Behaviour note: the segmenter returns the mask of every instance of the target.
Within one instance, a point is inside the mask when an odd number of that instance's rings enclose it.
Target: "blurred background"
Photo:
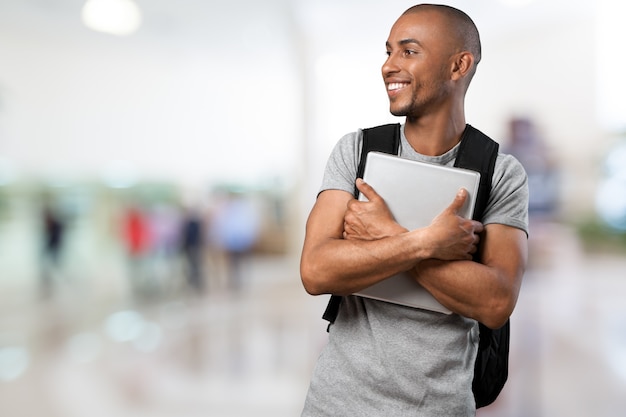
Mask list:
[[[298,264],[306,217],[314,201],[328,154],[343,133],[392,121],[380,76],[388,31],[395,20],[414,1],[300,0],[0,0],[0,415],[37,417],[130,416],[299,416],[312,367],[326,339],[326,324],[320,319],[328,297],[309,297],[300,286]],[[512,322],[511,369],[509,381],[497,403],[479,412],[480,416],[622,416],[626,407],[626,280],[626,122],[623,42],[626,7],[620,0],[477,0],[446,2],[464,10],[477,22],[483,40],[483,58],[467,99],[467,119],[520,159],[529,173],[531,195],[530,263]]]

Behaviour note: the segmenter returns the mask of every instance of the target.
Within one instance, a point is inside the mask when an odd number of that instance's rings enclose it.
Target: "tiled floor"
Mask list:
[[[254,257],[244,265],[246,284],[240,291],[230,291],[223,285],[213,285],[204,297],[185,295],[177,283],[164,284],[165,294],[139,302],[129,297],[118,258],[106,255],[87,275],[77,266],[52,299],[44,302],[37,298],[31,270],[16,268],[17,263],[0,256],[0,379],[0,415],[9,417],[244,416],[298,416],[312,366],[326,338],[324,322],[319,318],[328,298],[307,296],[299,284],[297,257]],[[526,277],[516,312],[512,318],[511,377],[501,397],[494,405],[479,412],[482,417],[582,417],[623,416],[626,409],[626,269],[626,258],[604,254],[585,255],[571,231],[559,226],[547,226],[534,236],[533,263]]]

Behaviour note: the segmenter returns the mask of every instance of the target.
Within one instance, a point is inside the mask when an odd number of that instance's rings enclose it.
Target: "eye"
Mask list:
[[[406,49],[405,51],[404,49],[404,54],[408,56],[414,55],[417,54],[417,51],[410,49]]]

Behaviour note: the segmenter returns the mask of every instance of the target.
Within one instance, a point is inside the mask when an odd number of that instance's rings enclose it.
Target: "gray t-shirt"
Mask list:
[[[319,358],[312,378],[302,414],[303,417],[373,416],[443,416],[450,417],[475,416],[475,404],[471,388],[478,341],[478,326],[476,321],[456,314],[447,315],[354,296],[345,296],[335,323],[330,327],[329,341]],[[528,199],[527,176],[521,164],[512,156],[499,154],[496,162],[490,197],[483,218],[483,224],[497,223],[512,226],[528,232]],[[362,144],[362,130],[343,137],[336,145],[328,161],[321,190],[336,189],[352,193]],[[411,147],[405,136],[403,125],[399,153],[403,158],[452,166],[458,151],[458,146],[441,156],[431,157],[419,154]]]

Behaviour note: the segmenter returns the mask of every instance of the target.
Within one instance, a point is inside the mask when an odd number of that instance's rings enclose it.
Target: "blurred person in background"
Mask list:
[[[122,237],[124,242],[128,260],[129,272],[129,279],[132,292],[134,296],[139,297],[148,295],[151,286],[148,268],[148,252],[151,247],[151,238],[149,222],[145,212],[138,204],[131,204],[124,211],[122,221]]]
[[[41,268],[40,287],[41,295],[45,298],[51,296],[53,292],[53,282],[57,274],[60,272],[62,252],[66,233],[66,222],[58,209],[49,200],[43,203],[41,223],[42,223],[42,253]]]
[[[313,372],[302,416],[473,416],[477,412],[472,386],[478,343],[478,321],[495,330],[506,323],[516,304],[527,258],[528,202],[527,177],[521,164],[512,156],[499,154],[496,161],[490,197],[481,223],[460,217],[457,213],[468,193],[460,190],[455,200],[426,228],[409,231],[395,222],[384,202],[374,189],[361,180],[356,181],[357,188],[369,201],[355,201],[353,194],[362,139],[361,130],[341,138],[329,158],[320,192],[308,219],[301,261],[301,276],[305,288],[311,295],[332,294],[343,296],[337,317],[329,327],[329,338]],[[401,130],[400,157],[447,165],[453,165],[465,129],[465,95],[481,57],[479,34],[472,20],[459,9],[439,5],[418,5],[407,10],[394,24],[386,44],[388,58],[381,69],[393,115],[406,117]],[[448,315],[350,295],[394,275],[406,270],[443,305],[454,313]],[[478,251],[481,263],[472,261],[472,255]]]
[[[547,147],[544,139],[539,133],[534,121],[527,117],[514,117],[509,122],[509,142],[505,151],[516,157],[524,167],[527,173],[529,184],[529,218],[551,218],[556,212],[558,208],[559,191],[558,168]]]
[[[251,253],[259,239],[261,230],[261,223],[260,214],[251,197],[242,193],[227,191],[221,196],[211,216],[211,221],[209,233],[214,244],[226,257],[226,273],[229,287],[236,291],[242,289],[244,282],[243,265],[247,256]]]
[[[167,293],[171,288],[177,284],[178,272],[178,263],[180,232],[181,213],[178,208],[174,204],[167,202],[157,202],[146,210],[146,218],[150,240],[150,247],[146,249],[148,260],[148,267],[151,277],[150,276],[152,291],[161,295]]]
[[[180,243],[184,261],[184,271],[188,285],[193,290],[198,293],[202,293],[205,289],[204,274],[204,240],[205,232],[203,219],[198,210],[190,207],[186,209],[181,222]]]

